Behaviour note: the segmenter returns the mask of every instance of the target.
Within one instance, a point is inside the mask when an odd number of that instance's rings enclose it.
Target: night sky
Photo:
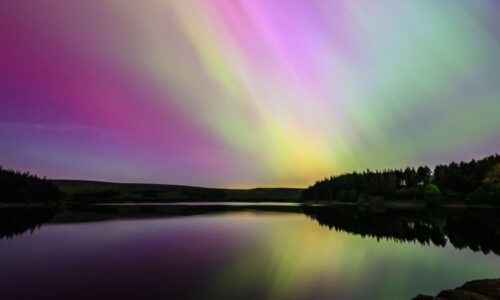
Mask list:
[[[159,0],[0,0],[0,165],[33,172],[51,178],[86,179],[126,182],[147,182],[229,187],[273,186],[305,186],[325,176],[354,170],[401,167],[408,165],[447,163],[453,160],[468,160],[500,152],[500,2],[481,0],[382,0],[378,1],[332,0],[283,1],[253,0],[174,1]]]

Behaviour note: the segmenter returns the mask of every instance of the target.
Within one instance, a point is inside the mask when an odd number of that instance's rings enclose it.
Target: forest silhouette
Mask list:
[[[45,178],[41,178],[28,172],[20,172],[7,169],[3,169],[0,165],[0,203],[23,203],[27,204],[32,203],[50,203],[59,201],[60,193],[58,187]]]
[[[325,201],[369,203],[391,200],[424,201],[428,204],[438,204],[442,201],[453,202],[465,202],[471,204],[487,203],[492,204],[500,204],[500,155],[493,155],[482,159],[457,163],[453,162],[446,165],[437,165],[432,172],[428,166],[421,166],[417,168],[410,167],[392,170],[355,172],[330,177],[317,182],[303,191],[303,199],[307,201]]]
[[[262,189],[236,190],[165,185],[121,184],[84,181],[52,181],[29,173],[0,168],[0,203],[43,203],[48,204],[62,200],[81,203],[97,202],[132,202],[157,201],[161,202],[182,201],[247,201],[251,200],[266,201],[307,201],[342,202],[365,204],[382,204],[388,201],[424,202],[429,205],[437,205],[441,203],[500,204],[500,156],[496,154],[482,159],[444,165],[437,165],[432,171],[428,166],[413,167],[391,170],[354,172],[326,178],[303,190],[300,198],[301,189]]]

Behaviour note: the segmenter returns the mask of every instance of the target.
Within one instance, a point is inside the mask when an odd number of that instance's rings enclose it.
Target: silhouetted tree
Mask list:
[[[431,170],[429,167],[425,166],[419,166],[417,170],[417,181],[423,185],[426,185],[430,183],[431,179]]]
[[[477,161],[464,162],[458,163],[453,162],[447,165],[439,165],[435,167],[433,174],[428,166],[421,166],[416,169],[412,167],[408,167],[403,170],[391,170],[375,171],[367,170],[361,173],[356,172],[338,175],[318,181],[303,192],[303,199],[308,200],[319,200],[347,202],[355,202],[361,193],[366,197],[382,196],[387,199],[408,200],[423,200],[425,195],[424,187],[432,183],[436,186],[445,199],[455,201],[462,201],[467,198],[470,203],[482,203],[486,202],[500,204],[500,186],[499,182],[500,166],[500,155],[493,155]]]
[[[426,204],[432,206],[440,205],[439,204],[441,200],[441,194],[440,190],[436,185],[432,184],[428,184],[425,188],[424,195],[424,199]]]
[[[23,203],[40,202],[47,203],[59,200],[60,193],[58,187],[53,184],[45,178],[42,179],[34,175],[24,171],[23,173],[11,170],[7,170],[0,167],[0,202],[7,203]]]

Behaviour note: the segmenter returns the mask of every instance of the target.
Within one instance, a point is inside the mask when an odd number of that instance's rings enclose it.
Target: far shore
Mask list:
[[[0,203],[0,208],[21,208],[28,207],[26,208],[33,207],[51,207],[61,205],[65,203],[41,203],[35,202],[33,203]]]
[[[27,203],[0,203],[0,208],[23,208],[65,205],[92,205],[100,202],[85,203],[79,202],[68,202],[64,201],[60,203],[39,203],[35,202],[26,204]],[[342,202],[320,201],[309,201],[305,202],[299,201],[282,201],[270,200],[269,202],[286,204],[292,202],[305,205],[314,206],[363,206],[354,202]],[[382,207],[395,208],[422,208],[420,209],[430,208],[424,204],[426,203],[419,202],[388,201],[378,205]],[[431,208],[478,208],[483,209],[498,208],[498,206],[487,204],[477,204],[455,203],[443,203],[438,206]],[[224,200],[218,201],[196,200],[191,200],[187,201],[153,201],[150,203],[156,203],[160,204],[169,203],[177,203],[181,205],[184,202],[194,203],[198,202],[203,203],[208,203],[212,202],[217,203],[231,202],[252,203],[256,201],[232,201]],[[121,201],[117,202],[106,202],[106,204],[120,204],[127,203],[140,205],[144,203],[143,201]],[[370,204],[363,205],[369,207]],[[262,200],[258,202],[266,202]]]
[[[425,203],[421,202],[393,201],[387,201],[380,205],[382,206],[396,208],[428,208]],[[443,203],[435,207],[448,208],[496,208],[499,207],[494,205],[488,204],[477,204],[455,203]],[[342,202],[320,201],[308,201],[302,203],[305,205],[332,206],[357,206],[361,204],[354,202]],[[368,203],[367,206],[371,206]]]

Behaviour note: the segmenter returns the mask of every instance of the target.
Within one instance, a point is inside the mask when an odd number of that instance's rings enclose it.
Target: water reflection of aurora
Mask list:
[[[408,299],[422,292],[438,292],[441,287],[459,285],[468,280],[476,278],[499,277],[500,258],[494,254],[478,255],[469,250],[458,250],[449,245],[443,248],[434,246],[424,246],[414,243],[365,238],[331,230],[325,227],[321,227],[302,216],[296,215],[259,217],[259,222],[253,222],[251,215],[233,217],[245,227],[250,226],[253,240],[240,249],[236,249],[237,255],[211,284],[213,295],[224,294],[237,297],[246,295],[256,290],[262,291],[264,296],[271,298],[287,298],[291,296],[302,298],[364,299],[369,296],[378,299]]]
[[[222,298],[264,298],[407,299],[421,293],[434,294],[446,287],[461,285],[465,281],[499,276],[500,257],[492,252],[485,254],[470,249],[495,251],[498,235],[494,229],[496,212],[484,211],[463,214],[464,210],[429,213],[410,210],[372,213],[361,212],[354,208],[337,209],[316,207],[310,210],[291,206],[241,206],[223,207],[219,205],[198,207],[147,207],[147,215],[141,207],[96,207],[69,212],[65,211],[41,213],[41,217],[33,218],[33,211],[28,216],[24,234],[20,222],[24,218],[19,214],[12,229],[18,234],[6,239],[0,239],[0,261],[3,267],[0,273],[0,279],[13,289],[17,282],[31,282],[44,277],[49,268],[54,273],[40,284],[48,290],[85,281],[85,288],[76,287],[82,297],[90,297],[101,291],[101,282],[105,281],[112,285],[105,289],[116,297],[127,298],[139,293],[143,296],[156,296]],[[446,235],[446,245],[435,244],[428,238],[434,235],[433,231],[416,232],[405,227],[411,219],[411,224],[423,223],[434,226]],[[483,241],[470,239],[470,235],[461,224],[467,224],[469,228],[480,230]],[[347,226],[342,216],[348,216],[351,221]],[[371,222],[376,219],[380,220],[378,228]],[[40,292],[40,287],[34,286],[32,293]],[[75,272],[84,266],[88,271]],[[2,223],[2,228],[10,228]],[[30,271],[20,273],[20,269]]]

